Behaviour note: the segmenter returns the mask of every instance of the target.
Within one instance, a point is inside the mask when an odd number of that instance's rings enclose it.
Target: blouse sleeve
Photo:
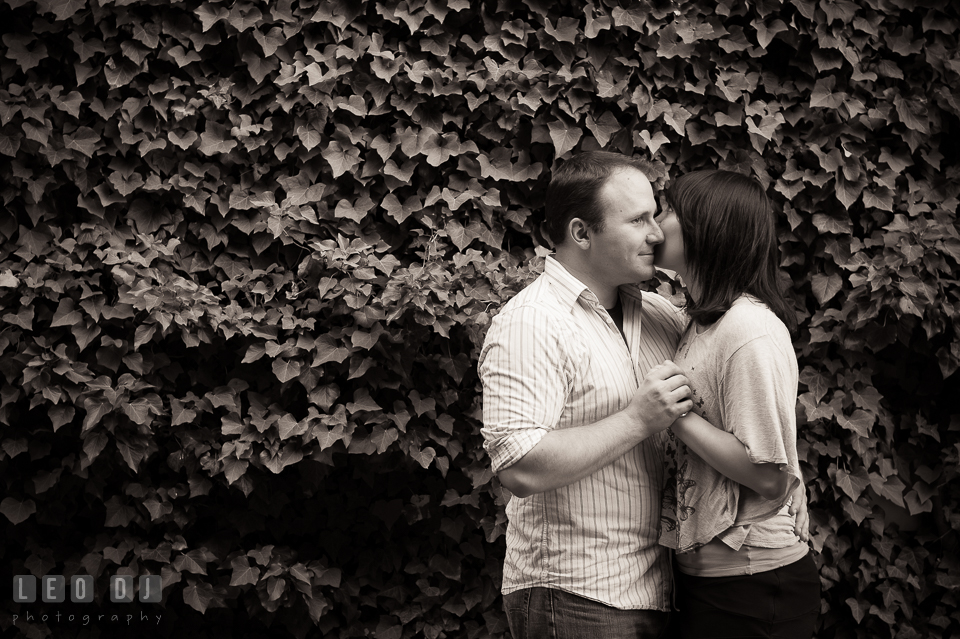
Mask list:
[[[792,347],[769,335],[761,335],[749,341],[739,348],[724,362],[720,388],[722,420],[745,446],[750,460],[755,463],[774,463],[794,477],[789,493],[802,478],[799,468],[797,449],[796,409],[798,377],[796,360]]]

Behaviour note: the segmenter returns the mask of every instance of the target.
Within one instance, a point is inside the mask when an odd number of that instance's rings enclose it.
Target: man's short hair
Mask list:
[[[650,181],[653,171],[649,162],[641,158],[605,151],[592,151],[579,154],[565,161],[555,168],[546,191],[544,231],[555,246],[561,244],[566,238],[568,222],[574,218],[581,218],[592,230],[599,231],[603,229],[605,214],[599,198],[600,191],[608,179],[617,172],[628,169],[637,169]]]

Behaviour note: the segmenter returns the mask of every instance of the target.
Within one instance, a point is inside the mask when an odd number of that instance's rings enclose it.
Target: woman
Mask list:
[[[787,497],[801,481],[796,446],[797,363],[790,335],[796,321],[790,304],[783,298],[778,286],[778,252],[772,207],[761,185],[752,178],[728,171],[704,170],[679,177],[667,190],[668,209],[657,218],[666,239],[657,249],[655,265],[679,273],[687,287],[690,322],[675,358],[693,385],[695,410],[673,424],[666,458],[676,466],[668,470],[669,484],[665,489],[660,543],[676,550],[676,589],[680,638],[763,637],[810,639],[819,609],[820,587],[818,572],[806,545],[796,535]]]

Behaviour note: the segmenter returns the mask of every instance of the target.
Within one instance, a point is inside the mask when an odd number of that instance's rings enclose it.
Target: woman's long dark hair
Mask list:
[[[742,294],[750,294],[761,300],[782,320],[792,335],[796,328],[796,313],[779,286],[779,253],[772,205],[761,184],[753,178],[734,172],[718,170],[702,170],[683,175],[672,181],[666,190],[666,199],[678,217],[684,244],[684,256],[689,270],[699,284],[698,300],[688,300],[687,311],[693,321],[701,325],[710,325],[717,321]]]

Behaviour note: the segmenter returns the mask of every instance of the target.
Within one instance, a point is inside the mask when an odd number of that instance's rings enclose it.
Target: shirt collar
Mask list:
[[[577,300],[582,298],[591,305],[599,307],[600,303],[595,294],[581,281],[570,272],[552,255],[548,255],[545,260],[544,274],[554,286],[560,301],[571,308]],[[619,291],[628,297],[638,300],[642,298],[639,286],[631,284],[619,286]]]
[[[587,286],[569,271],[553,256],[549,254],[545,261],[544,274],[555,288],[559,299],[564,305],[572,307],[581,296],[598,304],[596,296]]]

